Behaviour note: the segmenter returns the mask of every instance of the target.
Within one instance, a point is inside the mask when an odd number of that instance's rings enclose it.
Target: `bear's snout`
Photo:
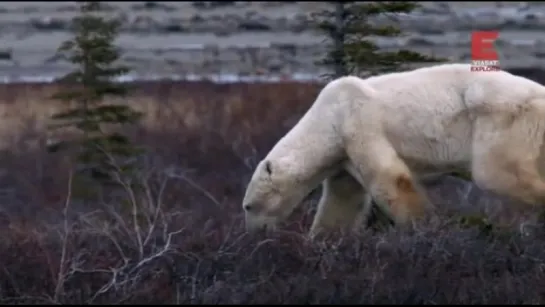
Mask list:
[[[243,209],[247,212],[255,212],[256,207],[257,207],[255,203],[248,203],[243,205]]]

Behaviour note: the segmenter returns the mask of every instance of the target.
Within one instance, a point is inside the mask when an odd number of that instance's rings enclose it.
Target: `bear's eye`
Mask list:
[[[272,173],[272,163],[270,161],[266,161],[265,165],[265,169],[268,174],[271,175]]]

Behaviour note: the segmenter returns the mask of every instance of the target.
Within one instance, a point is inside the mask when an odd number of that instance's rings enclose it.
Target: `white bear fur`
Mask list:
[[[311,230],[312,236],[325,229],[355,227],[363,211],[370,209],[368,194],[387,210],[398,224],[403,225],[422,216],[429,207],[429,202],[415,178],[429,174],[457,171],[470,171],[476,184],[482,188],[532,204],[545,201],[545,87],[533,81],[504,72],[471,72],[469,64],[445,64],[404,72],[386,74],[365,79],[349,76],[332,81],[323,88],[313,105],[294,127],[282,138],[258,165],[247,188],[243,203],[248,231],[274,226],[288,217],[306,195],[322,183],[323,192]]]

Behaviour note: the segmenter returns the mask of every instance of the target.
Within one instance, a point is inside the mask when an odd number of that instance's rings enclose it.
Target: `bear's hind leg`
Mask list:
[[[317,207],[317,211],[315,216],[309,234],[311,238],[326,231],[336,231],[334,230],[347,231],[356,230],[359,224],[363,225],[363,220],[365,217],[365,206],[370,207],[371,203],[370,197],[366,197],[366,192],[359,182],[346,171],[342,169],[339,173],[324,180],[322,184],[322,195]]]
[[[525,203],[535,205],[545,205],[545,126],[543,120],[544,113],[529,107],[526,109],[522,108],[517,114],[498,114],[494,116],[484,117],[476,122],[473,148],[472,165],[472,174],[474,182],[481,188],[512,197]]]
[[[494,192],[498,194],[508,196],[530,205],[545,205],[545,181],[540,174],[537,165],[536,160],[530,159],[524,159],[525,155],[521,154],[511,155],[508,148],[499,149],[499,147],[493,150],[475,156],[473,162],[472,173],[474,182],[480,187]]]

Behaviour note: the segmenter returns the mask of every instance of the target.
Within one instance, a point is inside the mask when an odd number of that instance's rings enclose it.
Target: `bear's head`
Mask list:
[[[281,138],[262,161],[258,165],[247,188],[242,204],[245,214],[247,231],[254,231],[261,228],[272,228],[286,219],[311,191],[315,188],[326,178],[339,168],[342,161],[346,158],[343,137],[339,132],[344,124],[345,107],[339,108],[345,104],[339,103],[339,86],[334,85],[342,83],[337,83],[329,85],[320,93],[315,102],[305,114],[285,136]]]
[[[285,220],[292,213],[295,208],[305,197],[313,187],[308,186],[298,173],[292,164],[285,160],[279,159],[265,159],[259,163],[248,185],[243,201],[243,207],[245,214],[246,229],[251,232],[261,229],[272,229],[279,223]]]

